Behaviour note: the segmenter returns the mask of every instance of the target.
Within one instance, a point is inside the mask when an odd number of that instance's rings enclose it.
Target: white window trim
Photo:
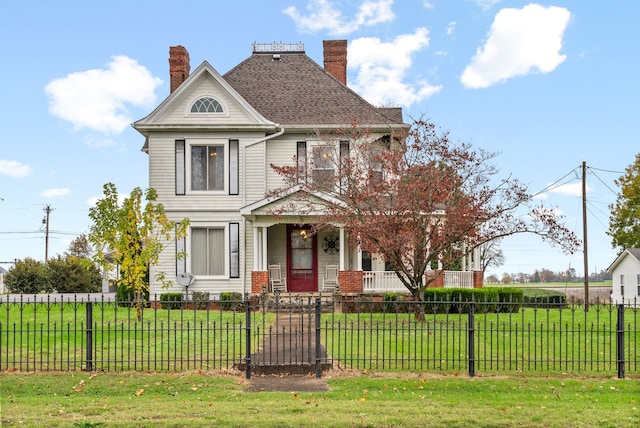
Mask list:
[[[230,276],[230,249],[229,222],[191,222],[186,240],[186,249],[187,253],[186,262],[187,272],[193,272],[192,265],[192,247],[191,230],[194,228],[215,228],[224,230],[224,241],[225,245],[224,254],[224,273],[221,275],[196,275],[197,278],[203,280],[228,280]]]
[[[229,147],[229,139],[201,139],[185,139],[185,194],[190,195],[229,195],[229,174],[230,170]],[[222,190],[191,190],[191,183],[192,168],[191,157],[191,150],[192,146],[222,146],[224,155],[224,171],[223,175],[224,179],[224,185]]]

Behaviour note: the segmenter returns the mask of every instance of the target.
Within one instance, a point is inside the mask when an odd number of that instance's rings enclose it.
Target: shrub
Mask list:
[[[506,312],[510,311],[517,312],[520,307],[519,302],[522,302],[522,290],[518,289],[482,288],[472,289],[434,288],[430,288],[425,291],[424,300],[427,301],[425,311],[428,313],[468,313],[470,307],[469,302],[475,302],[475,312],[480,313]]]
[[[208,309],[209,296],[209,292],[198,291],[194,291],[192,294],[192,300],[194,304],[194,308],[197,309]]]
[[[243,298],[242,293],[238,292],[224,292],[220,294],[221,307],[223,310],[238,311],[242,310],[244,306],[242,299]]]
[[[519,288],[497,288],[498,292],[498,298],[499,304],[496,312],[505,313],[515,313],[521,310],[523,299],[523,290]]]
[[[523,305],[531,307],[546,308],[558,308],[566,306],[566,295],[563,293],[558,291],[541,289],[523,289]]]
[[[167,293],[162,293],[160,296],[161,305],[162,309],[181,309],[183,296],[181,292],[169,292]]]
[[[116,301],[118,306],[125,307],[130,307],[135,305],[135,294],[132,288],[126,284],[122,282],[117,284],[116,293]],[[145,290],[143,293],[143,299],[145,303],[145,306],[148,306],[149,296],[149,291]]]

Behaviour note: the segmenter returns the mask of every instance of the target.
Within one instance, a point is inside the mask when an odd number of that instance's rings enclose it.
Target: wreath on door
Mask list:
[[[330,254],[336,254],[339,250],[339,237],[335,235],[329,235],[324,237],[322,246],[325,253]]]

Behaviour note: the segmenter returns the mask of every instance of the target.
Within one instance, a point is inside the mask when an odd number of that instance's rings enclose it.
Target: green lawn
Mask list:
[[[579,305],[561,309],[540,309],[524,308],[515,313],[477,313],[474,320],[475,368],[477,372],[491,373],[531,371],[541,373],[617,373],[616,342],[616,308],[608,305],[593,305],[587,313]],[[413,314],[370,314],[340,314],[323,316],[322,330],[328,353],[348,368],[395,371],[418,370],[468,372],[468,315],[464,313],[440,314],[427,314],[425,323],[415,322]],[[636,310],[626,309],[625,314],[625,350],[626,370],[637,373],[640,369],[640,319]]]
[[[217,370],[231,367],[246,355],[246,320],[244,312],[146,309],[142,320],[138,320],[133,309],[107,304],[93,306],[92,340],[93,344],[92,371],[162,371]],[[475,369],[477,373],[508,373],[519,372],[601,374],[615,375],[617,371],[616,342],[616,308],[608,305],[593,305],[587,313],[579,305],[561,309],[521,309],[514,313],[476,313],[474,327]],[[416,322],[413,314],[399,313],[322,314],[321,339],[331,359],[347,369],[397,371],[468,372],[468,314],[455,312],[449,314],[427,313],[425,323]],[[71,370],[86,370],[87,329],[84,304],[44,304],[40,305],[0,305],[0,370],[15,369],[24,371]],[[625,313],[625,371],[637,374],[640,370],[640,321],[637,310],[627,309]],[[252,337],[251,349],[255,350],[275,319],[275,314],[256,311],[251,315]]]
[[[590,378],[566,376],[546,377],[522,376],[469,378],[451,374],[437,376],[415,373],[392,377],[371,373],[350,377],[337,373],[328,380],[329,392],[248,392],[245,378],[215,373],[160,374],[150,373],[36,373],[13,372],[0,374],[0,425],[34,427],[173,427],[184,426],[283,427],[287,426],[306,427],[559,427],[637,427],[640,423],[640,401],[639,378],[623,380],[599,377]]]

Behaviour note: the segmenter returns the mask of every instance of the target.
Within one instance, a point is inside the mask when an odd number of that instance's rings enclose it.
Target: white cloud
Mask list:
[[[156,99],[155,90],[163,81],[155,77],[144,67],[140,65],[134,60],[125,56],[114,56],[104,69],[96,69],[72,73],[63,78],[53,80],[45,87],[45,91],[49,97],[49,111],[54,115],[72,123],[75,129],[86,128],[95,131],[106,133],[121,133],[132,121],[127,106],[137,106],[148,107],[153,105]]]
[[[351,20],[346,19],[330,0],[310,0],[307,5],[308,15],[304,15],[300,14],[295,6],[290,6],[284,9],[283,13],[289,16],[295,23],[298,30],[304,33],[316,33],[326,29],[328,33],[335,36],[342,36],[347,35],[355,31],[364,26],[372,26],[378,24],[392,21],[396,17],[391,9],[394,0],[365,0],[361,3],[355,16]]]
[[[414,34],[399,35],[390,43],[381,42],[379,38],[362,38],[353,40],[350,44],[348,50],[348,67],[358,69],[356,80],[350,86],[370,102],[377,105],[387,105],[391,104],[407,106],[425,99],[441,90],[442,86],[434,86],[425,81],[419,81],[413,84],[405,83],[406,73],[411,68],[413,61],[413,55],[420,50],[427,47],[429,43],[428,30],[424,28],[418,28]]]
[[[448,24],[447,28],[446,33],[447,31],[447,35],[452,35],[455,30],[456,25],[456,21],[452,21]]]
[[[422,5],[423,3],[423,7],[425,7],[427,9],[434,9],[435,7],[432,2],[425,0],[423,0]]]
[[[70,193],[70,189],[66,188],[52,188],[44,191],[39,195],[42,197],[47,198],[51,198],[65,196],[69,194]]]
[[[530,4],[521,9],[506,8],[499,11],[496,15],[484,46],[478,49],[470,64],[464,70],[460,79],[464,86],[475,89],[488,87],[516,76],[525,75],[535,71],[546,73],[551,72],[566,59],[566,55],[561,55],[563,35],[571,17],[569,10],[556,6],[546,7],[535,4]]]
[[[549,192],[563,195],[580,197],[582,194],[582,182],[577,182],[575,183],[570,183],[561,185],[550,189]],[[587,192],[589,192],[593,189],[587,184],[586,189]]]
[[[23,164],[17,161],[11,160],[0,160],[0,175],[6,175],[17,178],[27,177],[31,172],[31,168],[29,165]]]
[[[122,150],[123,148],[121,144],[114,140],[110,138],[99,138],[92,134],[84,136],[84,143],[88,146],[94,148],[105,148],[118,147]]]
[[[500,2],[500,0],[465,0],[471,2],[472,2],[476,4],[482,8],[483,10],[487,10],[491,8],[496,4]]]

